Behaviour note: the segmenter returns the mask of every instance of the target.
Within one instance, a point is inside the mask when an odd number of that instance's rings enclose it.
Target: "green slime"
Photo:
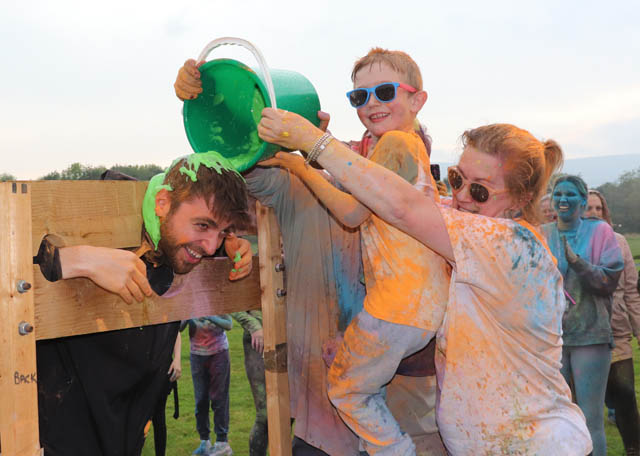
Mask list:
[[[238,176],[242,177],[236,170],[231,161],[218,153],[214,151],[200,153],[194,153],[187,156],[177,158],[165,171],[154,176],[150,180],[142,204],[142,214],[145,228],[154,245],[154,249],[158,250],[158,244],[161,238],[160,221],[155,211],[156,205],[156,195],[161,190],[173,191],[172,187],[164,183],[167,173],[172,169],[180,162],[184,160],[184,165],[179,168],[179,172],[196,183],[198,169],[202,165],[215,170],[219,175],[223,170],[235,172]]]

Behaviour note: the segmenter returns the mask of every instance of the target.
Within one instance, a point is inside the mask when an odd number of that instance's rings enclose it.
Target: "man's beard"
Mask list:
[[[199,246],[191,244],[178,244],[176,239],[173,233],[170,215],[160,224],[161,238],[158,244],[159,248],[164,255],[166,261],[176,274],[185,274],[191,271],[199,263],[192,263],[179,259],[179,252],[187,246],[193,251],[200,255],[204,256],[208,255]]]

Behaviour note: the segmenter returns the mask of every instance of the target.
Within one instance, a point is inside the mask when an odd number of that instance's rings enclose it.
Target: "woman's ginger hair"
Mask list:
[[[492,124],[465,131],[462,136],[463,147],[470,146],[489,155],[497,157],[503,163],[504,177],[507,190],[514,202],[518,202],[522,205],[521,216],[528,222],[536,226],[543,220],[539,206],[539,201],[546,189],[550,178],[563,163],[563,153],[559,145],[553,140],[547,140],[543,142],[537,139],[528,131],[509,124]]]
[[[405,82],[419,91],[422,90],[423,83],[421,73],[419,68],[415,61],[406,53],[401,51],[393,51],[377,47],[371,49],[368,54],[356,61],[353,68],[351,76],[352,81],[355,82],[356,73],[366,67],[370,67],[376,64],[381,65],[385,64],[406,77],[406,81],[388,81],[391,82]]]

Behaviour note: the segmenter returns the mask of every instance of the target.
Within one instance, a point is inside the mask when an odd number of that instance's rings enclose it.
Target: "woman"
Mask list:
[[[449,261],[454,268],[445,318],[437,334],[436,366],[440,391],[437,413],[438,426],[450,454],[512,454],[585,455],[592,450],[583,415],[570,400],[569,388],[559,372],[562,346],[561,320],[565,305],[561,277],[542,238],[531,225],[537,222],[537,202],[552,172],[562,160],[562,152],[555,142],[540,143],[529,133],[510,125],[489,125],[463,133],[464,151],[458,165],[448,171],[453,190],[452,208],[441,207],[395,174],[356,155],[338,141],[330,141],[321,152],[314,146],[323,133],[295,114],[265,108],[259,130],[261,139],[308,152],[357,198],[383,219],[414,237]],[[280,152],[275,158],[264,163],[289,167],[299,156]],[[336,383],[350,381],[335,375],[330,375],[330,395]],[[506,218],[521,212],[524,219],[517,221]]]
[[[579,176],[562,175],[553,183],[552,200],[554,209],[558,215],[557,222],[542,226],[552,252],[558,260],[558,267],[564,279],[564,287],[571,301],[563,318],[563,329],[562,372],[567,382],[573,382],[576,402],[585,415],[594,447],[594,456],[606,455],[606,443],[603,412],[606,386],[611,358],[611,348],[613,341],[610,323],[612,297],[623,268],[622,256],[612,229],[608,224],[600,220],[581,218],[586,207],[588,191],[587,186]]]
[[[615,345],[611,355],[611,365],[607,383],[605,399],[606,404],[615,411],[616,424],[620,432],[627,455],[640,455],[640,418],[637,406],[634,383],[634,372],[631,342],[634,333],[640,338],[640,294],[637,289],[638,275],[629,245],[624,236],[618,233],[614,233],[623,256],[624,268],[613,297],[611,325]],[[612,227],[612,223],[607,203],[603,195],[595,190],[589,190],[588,195],[587,209],[584,215],[606,221]]]

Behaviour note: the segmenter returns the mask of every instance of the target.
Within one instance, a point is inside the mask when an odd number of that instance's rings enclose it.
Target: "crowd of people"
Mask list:
[[[640,454],[640,422],[635,396],[631,339],[640,336],[640,301],[637,270],[626,239],[614,231],[605,199],[578,176],[557,174],[564,159],[560,145],[552,140],[541,141],[526,130],[510,124],[490,124],[463,131],[460,161],[446,171],[448,188],[430,166],[431,139],[416,117],[428,99],[419,67],[407,53],[376,48],[356,62],[351,74],[353,89],[346,94],[366,132],[356,141],[338,141],[328,131],[329,115],[319,111],[319,127],[294,113],[265,107],[258,128],[260,139],[303,154],[281,152],[240,176],[210,164],[193,168],[196,178],[190,183],[187,158],[150,185],[149,193],[155,212],[145,219],[146,240],[154,249],[141,260],[129,252],[48,246],[39,264],[49,266],[51,280],[84,276],[129,301],[168,290],[174,273],[184,273],[220,248],[236,263],[235,281],[250,272],[249,243],[229,233],[248,222],[245,187],[261,204],[274,209],[280,225],[287,276],[287,350],[294,456],[523,454],[521,455],[605,455],[604,408],[610,408],[628,455]],[[157,404],[166,402],[166,377],[179,378],[178,323],[139,329],[40,343],[38,348],[41,430],[45,454],[138,455],[144,442],[143,428]],[[250,456],[265,456],[268,446],[261,313],[253,311],[189,320],[190,359],[196,406],[196,429],[200,442],[193,454],[229,455],[229,355],[226,334],[235,319],[242,327],[246,371],[257,414],[249,439]],[[173,87],[181,100],[195,99],[202,91],[198,62],[186,60]],[[115,397],[105,366],[98,366],[107,358],[111,371],[125,369]],[[77,423],[85,434],[79,442],[59,437],[68,424]],[[144,385],[138,368],[148,370],[144,379],[163,377],[153,388]],[[211,441],[209,407],[213,410],[215,442]],[[93,368],[105,373],[97,380],[89,376]],[[132,347],[144,341],[138,360]],[[72,421],[55,418],[74,413]]]

